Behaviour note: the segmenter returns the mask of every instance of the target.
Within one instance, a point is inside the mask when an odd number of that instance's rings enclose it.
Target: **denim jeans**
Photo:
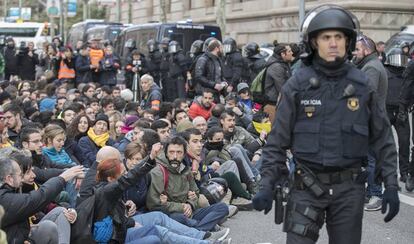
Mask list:
[[[155,211],[154,212],[150,212],[142,214],[135,215],[133,218],[134,220],[144,226],[148,226],[153,225],[164,227],[170,231],[177,234],[182,235],[196,239],[203,239],[205,233],[204,231],[200,231],[194,228],[189,227],[176,221],[165,214],[161,212]]]
[[[368,176],[368,184],[366,193],[368,197],[375,196],[382,198],[382,186],[381,184],[379,185],[375,183],[375,170],[376,160],[372,151],[371,150],[368,154],[368,164],[367,168]]]
[[[150,236],[154,236],[160,239],[160,243],[169,243],[173,244],[177,243],[184,244],[207,244],[210,242],[203,240],[197,239],[190,237],[181,234],[175,233],[171,230],[159,225],[146,225],[148,226],[130,228],[127,230],[126,243],[148,243],[142,238],[147,238]]]
[[[209,231],[213,229],[221,220],[227,216],[229,212],[228,207],[225,203],[220,202],[204,208],[200,208],[195,210],[191,219],[186,217],[183,213],[174,213],[170,214],[170,217],[179,222],[202,231]]]

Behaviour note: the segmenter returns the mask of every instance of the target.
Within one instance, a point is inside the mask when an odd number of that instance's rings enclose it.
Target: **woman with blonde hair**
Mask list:
[[[66,135],[65,130],[61,127],[55,124],[51,124],[46,126],[44,130],[44,140],[46,147],[42,148],[42,153],[46,156],[52,161],[58,164],[62,165],[66,165],[69,167],[76,165],[75,161],[74,161],[64,149],[65,139],[66,141]]]
[[[119,129],[117,133],[116,127],[118,123],[118,126],[120,129],[123,125],[123,118],[122,114],[118,111],[116,110],[115,110],[108,112],[107,115],[109,119],[109,132],[110,138],[116,142],[118,142],[122,139],[123,135],[123,133],[122,135]],[[122,122],[121,126],[119,123]]]

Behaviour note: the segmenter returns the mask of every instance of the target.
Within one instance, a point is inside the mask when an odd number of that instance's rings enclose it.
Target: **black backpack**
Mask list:
[[[74,244],[95,244],[95,242],[92,233],[93,223],[94,219],[95,203],[95,193],[90,196],[79,204],[76,208],[77,214],[77,219],[74,224],[71,225],[71,243]]]

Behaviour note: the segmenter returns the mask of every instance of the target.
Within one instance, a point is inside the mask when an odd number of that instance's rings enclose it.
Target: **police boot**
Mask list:
[[[405,187],[407,191],[412,192],[414,189],[414,178],[411,174],[409,175],[408,176],[406,180]]]

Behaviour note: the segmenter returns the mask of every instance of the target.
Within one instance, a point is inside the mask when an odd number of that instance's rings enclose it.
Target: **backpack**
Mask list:
[[[164,193],[166,196],[168,185],[169,177],[169,173],[167,169],[163,165],[159,164],[161,170],[163,174],[164,188]]]
[[[97,243],[93,240],[92,231],[94,218],[95,204],[95,193],[90,196],[83,201],[76,207],[77,215],[77,219],[74,224],[71,225],[71,244],[93,244]]]
[[[268,100],[267,96],[266,96],[264,91],[266,76],[268,67],[276,62],[276,61],[268,64],[261,70],[253,80],[251,85],[250,88],[250,92],[252,97],[252,101],[260,104],[265,105]]]

